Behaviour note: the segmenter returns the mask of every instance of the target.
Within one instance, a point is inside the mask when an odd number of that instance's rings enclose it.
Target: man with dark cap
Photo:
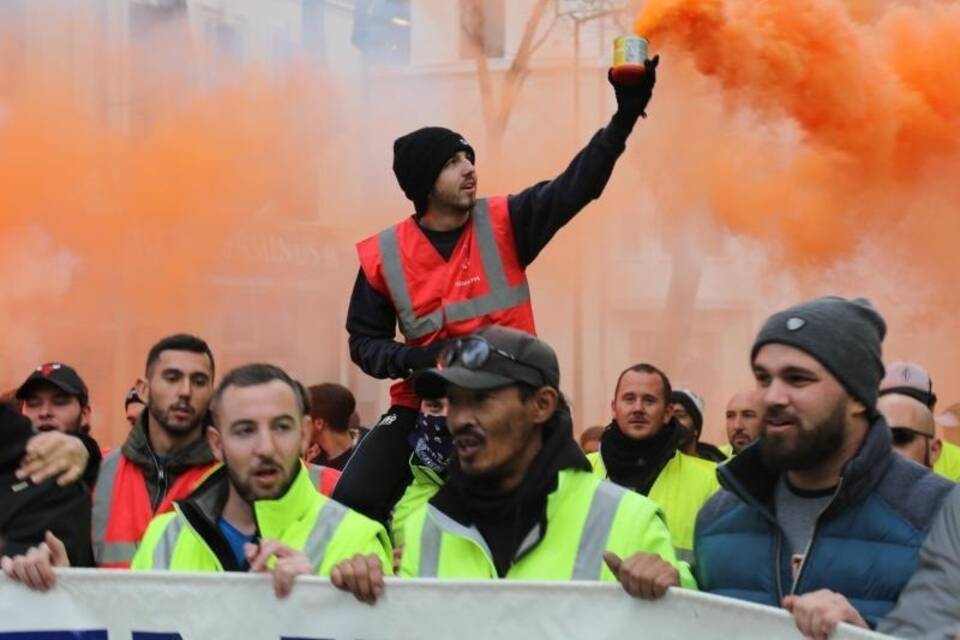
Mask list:
[[[91,411],[88,388],[74,368],[60,362],[49,362],[36,367],[16,391],[16,397],[20,404],[21,413],[29,419],[36,435],[29,440],[19,474],[21,478],[30,477],[33,482],[40,483],[51,477],[57,477],[60,484],[65,485],[82,479],[90,488],[95,484],[102,456],[98,443],[89,435]]]
[[[700,441],[703,425],[704,401],[700,395],[689,389],[674,389],[671,395],[671,403],[673,407],[673,417],[682,429],[684,434],[678,448],[685,454],[714,462],[722,462],[727,459],[727,455],[714,445]]]
[[[932,469],[940,456],[943,442],[936,436],[936,427],[934,415],[926,405],[910,396],[898,394],[886,394],[879,397],[877,408],[882,413],[891,431],[893,447],[898,453],[928,468]]]
[[[46,543],[62,554],[66,554],[74,566],[93,566],[90,536],[91,501],[89,489],[82,482],[61,486],[53,479],[36,482],[18,477],[17,473],[27,452],[27,446],[34,433],[30,421],[3,403],[0,407],[0,553],[3,571],[13,571],[24,563],[32,547]]]
[[[723,489],[704,506],[698,517],[695,540],[696,576],[705,591],[789,609],[805,637],[827,638],[840,622],[873,626],[893,608],[899,594],[917,568],[919,550],[952,484],[893,452],[888,424],[877,410],[878,387],[884,372],[880,347],[886,331],[885,322],[867,300],[824,297],[773,314],[761,328],[750,355],[764,416],[762,439],[717,469]]]
[[[932,412],[936,411],[937,397],[934,390],[931,377],[927,369],[916,363],[905,361],[897,361],[889,364],[886,369],[886,373],[880,384],[880,396],[905,396],[920,402]],[[934,443],[938,450],[933,460],[934,464],[933,468],[934,472],[954,482],[960,482],[960,447],[934,435],[930,443]]]
[[[441,354],[438,366],[419,375],[415,387],[419,396],[448,398],[448,424],[456,451],[443,487],[406,519],[404,537],[406,546],[400,565],[400,575],[446,579],[589,580],[620,581],[630,594],[646,598],[662,595],[671,586],[695,587],[686,563],[678,561],[659,507],[651,500],[595,477],[575,441],[569,409],[559,389],[559,369],[555,353],[547,344],[522,331],[494,326],[468,337],[450,342]],[[347,575],[335,576],[335,582],[359,596],[382,593],[383,585],[375,566],[359,564]]]
[[[409,435],[417,421],[419,402],[409,378],[414,371],[433,365],[445,340],[469,334],[487,325],[509,326],[534,334],[535,327],[525,271],[558,230],[601,193],[636,121],[644,112],[652,93],[658,59],[652,59],[639,84],[623,85],[613,82],[618,108],[608,125],[598,132],[558,178],[537,184],[514,195],[478,199],[474,149],[461,134],[438,126],[419,129],[395,140],[393,169],[401,188],[414,205],[415,213],[396,225],[357,244],[361,266],[350,301],[347,320],[351,358],[371,377],[401,379],[391,387],[391,407],[356,451],[339,482],[335,496],[339,501],[383,522],[409,481]],[[395,340],[398,325],[405,342]]]

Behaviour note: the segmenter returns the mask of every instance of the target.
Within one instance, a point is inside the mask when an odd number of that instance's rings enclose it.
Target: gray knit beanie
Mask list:
[[[866,298],[858,298],[850,300],[834,296],[826,296],[794,306],[774,314],[765,322],[756,338],[751,353],[751,363],[755,358],[760,348],[769,343],[779,343],[797,348],[810,354],[828,369],[853,398],[858,400],[872,413],[876,406],[879,384],[885,373],[881,352],[881,344],[886,332],[886,323]]]

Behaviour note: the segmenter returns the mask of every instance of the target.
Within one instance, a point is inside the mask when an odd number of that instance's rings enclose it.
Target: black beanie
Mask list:
[[[476,160],[473,149],[461,134],[442,127],[424,127],[398,138],[394,143],[394,154],[393,169],[403,193],[415,204],[418,215],[426,211],[427,197],[433,188],[445,163],[459,151],[465,151],[472,163]]]
[[[867,299],[861,298],[849,300],[832,295],[803,303],[774,314],[764,323],[754,343],[751,353],[751,363],[762,346],[771,343],[779,343],[797,348],[813,356],[831,372],[852,397],[861,402],[871,414],[875,411],[879,386],[885,371],[881,354],[881,345],[886,332],[886,323]]]

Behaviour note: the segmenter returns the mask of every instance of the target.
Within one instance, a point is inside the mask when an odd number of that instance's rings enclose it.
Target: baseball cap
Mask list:
[[[45,382],[51,384],[69,395],[77,396],[81,405],[87,405],[89,396],[87,386],[74,369],[68,365],[50,361],[37,367],[17,390],[16,395],[17,400],[24,400],[38,384]]]
[[[555,352],[548,344],[525,332],[500,326],[491,326],[467,337],[450,340],[441,352],[437,367],[425,370],[415,378],[415,388],[418,395],[424,398],[445,397],[448,384],[475,391],[492,390],[522,383],[538,388],[545,386],[559,388],[559,366]]]
[[[879,386],[879,396],[895,393],[909,396],[921,402],[928,407],[934,406],[937,398],[933,391],[931,378],[927,369],[915,363],[905,361],[891,362],[886,368],[886,373]]]

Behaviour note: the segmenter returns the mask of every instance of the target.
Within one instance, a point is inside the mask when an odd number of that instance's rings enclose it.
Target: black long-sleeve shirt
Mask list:
[[[625,145],[636,119],[617,112],[606,127],[598,131],[561,174],[552,180],[540,182],[508,198],[508,208],[518,256],[524,268],[531,264],[555,234],[591,201],[600,196]],[[439,346],[410,346],[396,341],[397,313],[390,299],[374,289],[360,268],[351,297],[346,323],[351,357],[367,374],[377,378],[403,378],[413,370],[433,365]],[[465,227],[439,232],[420,227],[429,241],[445,259],[449,259]]]

